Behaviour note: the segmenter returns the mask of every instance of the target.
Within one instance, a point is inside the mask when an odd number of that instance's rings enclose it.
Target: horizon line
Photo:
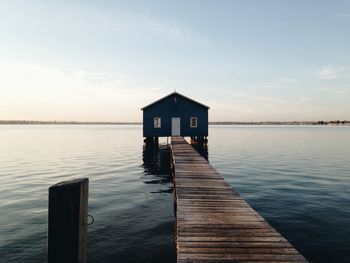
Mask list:
[[[140,125],[144,122],[136,121],[78,121],[59,121],[53,120],[49,121],[35,120],[0,120],[0,125],[13,124],[38,124],[36,125],[45,124],[55,124],[78,125],[135,125]],[[238,125],[242,125],[247,124],[245,125],[262,124],[303,124],[316,124],[320,125],[335,124],[350,124],[350,120],[329,120],[323,121],[325,120],[309,121],[298,121],[292,120],[294,121],[209,121],[209,124],[216,125],[234,125],[234,124]]]

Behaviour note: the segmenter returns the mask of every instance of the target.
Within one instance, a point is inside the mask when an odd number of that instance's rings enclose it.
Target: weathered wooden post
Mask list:
[[[48,225],[48,263],[64,262],[69,263],[86,263],[87,230],[88,196],[88,187],[89,181],[87,177],[80,179],[62,182],[54,185],[49,188],[49,202]]]

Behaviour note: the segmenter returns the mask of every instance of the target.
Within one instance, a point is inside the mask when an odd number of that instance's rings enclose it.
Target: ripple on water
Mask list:
[[[0,257],[3,262],[45,262],[47,218],[47,190],[50,185],[79,177],[90,177],[89,211],[95,218],[95,223],[89,227],[88,250],[88,262],[175,262],[175,249],[173,237],[173,207],[172,186],[169,165],[169,157],[164,149],[153,151],[144,151],[142,147],[142,126],[22,126],[0,126],[1,147],[0,152]],[[240,194],[312,262],[350,262],[350,174],[350,135],[348,127],[278,127],[210,126],[209,160],[213,165]]]

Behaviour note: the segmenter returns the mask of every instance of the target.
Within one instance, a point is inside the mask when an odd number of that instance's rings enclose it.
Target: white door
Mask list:
[[[172,118],[172,136],[180,135],[180,118]]]

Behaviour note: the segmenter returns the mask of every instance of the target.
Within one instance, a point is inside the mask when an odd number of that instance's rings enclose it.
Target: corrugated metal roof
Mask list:
[[[196,101],[181,94],[177,92],[174,92],[170,94],[157,100],[152,103],[145,106],[146,107],[141,108],[141,110],[143,110],[163,100],[174,95],[180,96],[186,99],[202,106],[208,109],[210,109],[210,107]]]

